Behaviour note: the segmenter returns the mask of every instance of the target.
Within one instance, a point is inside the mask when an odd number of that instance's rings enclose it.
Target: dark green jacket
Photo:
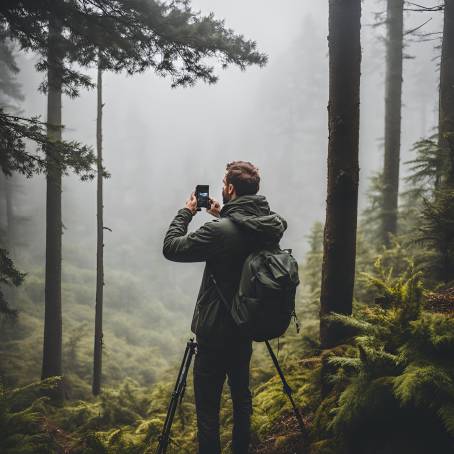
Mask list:
[[[261,195],[242,195],[225,204],[220,213],[220,217],[206,223],[197,230],[187,234],[187,228],[192,219],[192,212],[187,208],[180,209],[172,222],[164,239],[163,254],[167,259],[178,262],[206,262],[205,268],[190,329],[197,335],[197,341],[215,346],[223,346],[229,343],[247,341],[242,336],[215,289],[212,281],[209,277],[209,271],[213,274],[226,299],[230,302],[239,284],[242,266],[247,255],[255,249],[265,245],[278,243],[287,227],[286,221],[279,215],[271,211],[265,197]]]

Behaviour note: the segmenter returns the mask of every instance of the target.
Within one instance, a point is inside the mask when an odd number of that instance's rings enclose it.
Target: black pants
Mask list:
[[[224,348],[215,348],[199,343],[194,363],[194,388],[197,418],[199,450],[198,454],[220,454],[219,417],[221,395],[226,375],[227,375],[233,404],[233,417],[232,446],[234,454],[247,454],[250,440],[250,420],[252,412],[252,397],[249,388],[249,368],[252,351],[252,343],[248,342]]]

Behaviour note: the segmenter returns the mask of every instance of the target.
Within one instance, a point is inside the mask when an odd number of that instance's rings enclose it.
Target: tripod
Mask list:
[[[197,343],[191,338],[187,343],[180,369],[168,408],[166,419],[163,428],[162,432],[159,438],[159,444],[155,454],[166,454],[170,439],[170,432],[178,403],[181,403],[185,391],[187,374],[191,364],[192,358],[196,351]],[[269,353],[276,369],[283,384],[283,391],[287,396],[291,404],[301,432],[304,437],[306,431],[303,420],[294,400],[292,396],[292,390],[286,380],[282,370],[269,342],[265,341]]]
[[[162,432],[159,438],[159,443],[156,454],[166,454],[170,438],[170,432],[176,410],[178,403],[182,401],[186,385],[186,379],[192,359],[197,347],[197,343],[191,338],[187,343],[186,349],[182,361],[174,390],[171,397],[166,418]],[[283,384],[283,391],[287,396],[291,404],[302,435],[306,436],[306,431],[303,420],[294,400],[292,396],[292,390],[286,380],[282,370],[269,342],[265,341],[269,353],[276,369]],[[230,306],[220,290],[212,273],[210,276],[220,297],[224,304],[228,312],[230,312]]]
[[[178,403],[182,401],[185,392],[187,375],[191,364],[192,358],[196,351],[197,344],[192,337],[187,343],[183,358],[175,385],[168,408],[167,414],[161,435],[158,439],[159,444],[155,454],[165,454],[170,440],[170,432],[173,421]]]

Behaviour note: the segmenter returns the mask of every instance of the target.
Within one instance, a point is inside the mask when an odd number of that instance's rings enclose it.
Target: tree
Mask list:
[[[444,11],[444,22],[442,34],[439,92],[439,116],[438,133],[417,142],[412,149],[417,153],[415,157],[410,163],[410,175],[406,180],[411,184],[405,195],[405,221],[415,232],[414,239],[428,247],[421,257],[419,265],[425,270],[426,276],[431,285],[439,285],[440,281],[450,286],[454,280],[454,181],[453,177],[454,135],[454,63],[453,59],[454,43],[454,33],[453,2],[448,0],[442,4],[432,7],[415,6],[412,11],[424,12],[429,11]]]
[[[15,185],[11,175],[7,175],[2,172],[0,174],[0,192],[5,202],[0,204],[4,209],[2,216],[5,220],[4,231],[1,232],[0,242],[2,247],[0,260],[1,262],[1,281],[2,285],[8,285],[10,289],[0,290],[0,313],[15,316],[17,312],[9,307],[10,303],[14,303],[15,293],[13,289],[22,283],[24,276],[15,269],[12,260],[8,255],[13,256],[14,252],[14,242],[15,220],[13,197]],[[24,99],[21,88],[15,77],[19,70],[17,66],[12,43],[5,38],[4,34],[0,33],[0,109],[6,109],[10,111],[18,111],[16,103]]]
[[[40,122],[38,118],[24,118],[20,116],[20,112],[15,103],[24,99],[20,86],[15,79],[15,75],[19,70],[17,66],[12,43],[7,37],[8,33],[5,29],[5,19],[2,15],[0,6],[0,152],[0,165],[5,177],[12,177],[13,173],[17,172],[27,177],[46,171],[48,158],[47,153],[55,148],[54,156],[58,156],[58,165],[65,174],[70,169],[80,175],[82,179],[90,179],[94,177],[91,165],[95,162],[95,158],[90,149],[74,141],[54,143],[49,142],[44,131],[46,123]],[[37,149],[25,148],[25,139],[36,143]]]
[[[46,254],[45,277],[45,308],[43,358],[41,378],[45,379],[54,376],[62,376],[62,327],[61,284],[62,222],[61,212],[62,172],[51,152],[48,157],[46,181]],[[48,91],[47,104],[47,135],[50,142],[61,143],[62,136],[61,127],[62,87],[63,83],[61,69],[63,54],[63,50],[61,46],[62,28],[61,22],[58,18],[50,17],[49,27],[47,65],[48,69],[47,76]]]
[[[61,68],[64,92],[71,96],[77,96],[80,87],[93,87],[93,82],[79,69],[97,62],[98,51],[102,50],[104,69],[118,72],[123,71],[132,74],[152,68],[158,75],[172,78],[172,86],[189,85],[201,80],[210,83],[218,81],[213,67],[206,62],[207,57],[214,57],[222,63],[223,67],[233,64],[243,69],[252,64],[265,65],[267,58],[256,50],[256,42],[245,39],[226,28],[223,21],[216,20],[213,15],[203,16],[192,11],[188,0],[178,0],[167,3],[156,0],[76,0],[69,2],[49,2],[45,0],[5,0],[0,7],[0,24],[12,38],[17,39],[23,48],[37,52],[42,57],[37,66],[37,70],[48,71],[47,57],[48,25],[49,17],[59,19],[66,34],[60,39],[64,57]],[[41,87],[46,90],[46,80]]]
[[[18,112],[15,103],[24,99],[20,84],[16,81],[15,77],[19,70],[17,66],[12,44],[0,34],[0,108]],[[0,177],[2,184],[0,188],[5,201],[6,226],[4,236],[4,245],[9,252],[12,253],[14,228],[13,188],[14,186],[10,176],[2,174]]]
[[[94,395],[99,395],[101,388],[102,360],[103,330],[102,325],[103,311],[103,297],[104,275],[103,250],[104,246],[103,239],[104,226],[103,215],[103,203],[102,146],[102,112],[103,108],[102,91],[102,70],[101,63],[99,60],[98,64],[97,87],[97,124],[96,128],[97,142],[97,166],[98,170],[97,183],[97,262],[96,295],[95,325],[94,344],[94,355],[93,376],[92,391]]]
[[[46,171],[48,158],[47,152],[56,148],[54,155],[58,157],[58,164],[64,173],[70,169],[86,180],[95,177],[91,167],[94,162],[95,158],[90,149],[74,141],[68,142],[50,143],[44,131],[45,123],[40,122],[38,118],[24,118],[20,116],[20,110],[16,107],[16,103],[24,99],[20,86],[16,81],[15,76],[19,70],[17,66],[12,42],[7,38],[14,33],[7,31],[5,18],[1,13],[1,8],[7,5],[1,5],[0,10],[0,152],[0,166],[8,183],[14,172],[18,172],[27,177]],[[25,139],[37,143],[37,149],[25,148]]]
[[[386,71],[385,94],[385,129],[383,181],[383,213],[382,240],[385,245],[389,245],[389,235],[397,233],[397,210],[398,204],[401,125],[402,91],[403,57],[403,20],[404,0],[387,0],[387,9]]]
[[[0,33],[0,104],[2,108],[8,108],[12,107],[12,103],[23,100],[24,98],[20,85],[16,80],[15,77],[19,70],[17,66],[12,44],[12,43],[7,40],[3,33]]]
[[[20,43],[23,48],[37,52],[42,57],[37,66],[38,70],[47,71],[47,81],[43,82],[42,89],[48,92],[48,138],[51,143],[61,143],[61,96],[63,92],[71,96],[77,96],[79,87],[92,87],[92,81],[75,66],[88,66],[96,62],[99,51],[103,56],[103,69],[117,72],[125,70],[131,75],[151,67],[158,75],[171,77],[173,86],[191,85],[199,79],[213,84],[217,79],[213,67],[205,62],[205,57],[216,57],[225,67],[233,63],[242,69],[251,64],[265,65],[266,56],[257,52],[255,42],[245,40],[211,15],[203,17],[191,10],[187,0],[165,3],[155,0],[77,0],[70,2],[49,2],[45,0],[6,0],[0,7],[0,26],[6,28],[9,35]],[[58,156],[54,147],[47,164],[46,248],[45,321],[42,378],[61,374],[61,170],[56,164]]]
[[[351,315],[355,267],[358,185],[359,107],[361,53],[360,34],[361,0],[329,0],[329,46],[330,72],[329,105],[328,185],[327,196],[326,219],[324,233],[324,252],[322,270],[320,320],[320,335],[322,346],[326,348],[338,344],[342,334],[327,316],[333,312]]]
[[[0,195],[3,200],[0,200],[0,207],[2,208],[1,219],[4,220],[3,224],[0,228],[0,248],[4,248],[5,253],[9,254],[9,259],[13,262],[15,254],[15,241],[17,236],[16,231],[18,226],[16,222],[17,218],[14,207],[14,192],[17,190],[18,184],[12,176],[9,177],[0,172]],[[4,289],[1,297],[2,301],[0,304],[0,312],[7,312],[7,308],[12,304],[14,305],[16,296],[15,288],[19,285],[9,285],[8,288]],[[21,280],[19,284],[23,281]]]
[[[12,255],[13,249],[14,222],[13,189],[12,178],[16,171],[28,177],[32,175],[46,170],[50,161],[55,161],[56,166],[61,172],[65,172],[70,167],[84,178],[89,178],[93,177],[91,166],[94,158],[89,148],[82,146],[76,142],[68,143],[62,142],[50,143],[47,136],[43,133],[43,124],[36,119],[26,119],[19,117],[19,110],[12,104],[23,99],[19,84],[15,80],[14,76],[18,71],[11,43],[5,39],[5,34],[1,32],[0,37],[0,161],[3,183],[2,187],[5,200],[6,228],[3,243],[6,249],[2,258],[2,266],[6,265],[1,274],[11,274],[9,270],[15,270],[14,265],[7,253]],[[0,304],[4,313],[10,311],[8,304],[14,297],[13,288],[22,282],[23,278],[9,281],[11,290],[7,293],[8,301],[2,293]],[[31,151],[25,145],[25,138],[38,143],[38,149]],[[58,160],[49,156],[53,149],[53,157],[58,156]],[[8,283],[3,278],[1,282]]]
[[[444,165],[438,172],[437,185],[433,203],[427,205],[425,212],[426,223],[425,228],[425,233],[429,240],[433,242],[437,250],[439,259],[438,268],[438,276],[443,282],[448,283],[454,281],[454,0],[444,0],[444,20],[440,74],[439,101],[439,147]]]
[[[92,166],[96,160],[91,148],[83,145],[76,141],[50,142],[44,130],[46,123],[41,122],[37,117],[31,118],[26,118],[16,115],[5,113],[0,107],[0,166],[2,171],[7,177],[16,172],[21,174],[28,178],[34,175],[47,172],[47,165],[50,160],[54,160],[56,165],[60,168],[65,175],[71,171],[79,175],[82,180],[94,179],[95,173]],[[36,143],[36,148],[26,147],[26,140]]]
[[[6,249],[0,248],[0,284],[5,285],[12,287],[17,287],[22,284],[25,275],[17,270],[14,266],[12,261],[8,255],[8,251]],[[5,298],[4,292],[0,289],[0,316],[5,316],[14,317],[17,315],[17,311],[10,308],[8,302]]]
[[[445,0],[444,17],[444,23],[441,60],[440,73],[440,89],[439,112],[439,138],[440,148],[445,152],[448,159],[445,177],[446,185],[449,189],[454,189],[454,0]]]

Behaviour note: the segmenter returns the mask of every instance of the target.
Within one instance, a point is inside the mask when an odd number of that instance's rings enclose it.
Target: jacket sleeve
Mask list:
[[[197,230],[187,234],[187,228],[193,217],[191,211],[186,208],[180,209],[170,225],[164,239],[163,250],[164,256],[169,260],[177,262],[202,262],[207,260],[218,253],[222,246],[222,238],[218,229],[215,221],[206,223]]]

